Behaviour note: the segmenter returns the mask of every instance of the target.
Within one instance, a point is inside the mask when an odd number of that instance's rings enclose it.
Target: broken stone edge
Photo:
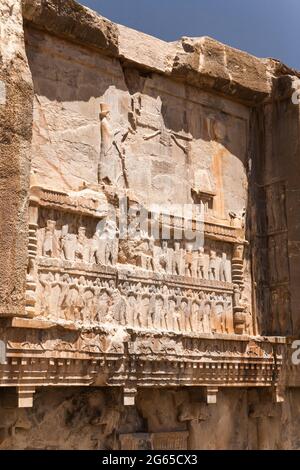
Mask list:
[[[209,37],[191,38],[182,37],[179,41],[169,43],[148,35],[114,23],[72,0],[22,0],[24,21],[31,26],[92,49],[98,50],[105,54],[118,59],[126,66],[159,73],[193,86],[206,90],[216,92],[248,105],[254,106],[270,99],[282,99],[292,93],[293,76],[300,77],[300,73],[273,59],[260,59],[247,53],[223,44]],[[276,87],[277,81],[281,83]]]

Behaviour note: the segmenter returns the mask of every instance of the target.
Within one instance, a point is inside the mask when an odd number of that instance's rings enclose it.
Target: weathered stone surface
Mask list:
[[[98,15],[91,10],[83,6],[72,0],[22,0],[24,19],[35,25],[44,29],[50,33],[99,49],[104,50],[111,54],[116,54],[118,47],[118,31],[117,26],[108,20]]]
[[[253,103],[259,103],[265,99],[270,95],[272,84],[268,70],[263,61],[246,53],[242,52],[220,43],[208,37],[200,38],[183,38],[181,41],[181,48],[176,55],[172,72],[172,76],[180,78],[193,85],[234,96],[241,101],[250,101]]]
[[[24,313],[25,287],[25,281],[24,277],[27,266],[27,252],[28,228],[27,223],[28,217],[29,181],[31,150],[32,122],[33,92],[30,72],[25,51],[22,11],[20,1],[14,1],[4,0],[1,4],[0,31],[0,79],[3,85],[3,100],[0,105],[0,235],[0,315],[20,315]]]
[[[289,73],[289,69],[284,66],[274,66],[275,61],[263,61],[251,55],[220,43],[208,37],[192,38],[183,38],[178,42],[168,43],[123,26],[115,24],[71,0],[66,1],[48,0],[23,0],[23,10],[24,18],[34,26],[59,36],[100,50],[138,68],[170,75],[175,78],[197,87],[235,96],[241,101],[248,103],[258,103],[266,99],[270,96],[272,88],[272,74],[276,76]],[[290,70],[291,75],[295,72]]]
[[[298,418],[291,424],[291,413],[298,413],[300,375],[292,357],[292,339],[299,335],[299,181],[299,107],[290,100],[299,75],[273,59],[261,60],[207,38],[185,38],[170,44],[113,23],[72,1],[23,0],[23,26],[20,3],[6,1],[1,8],[2,68],[0,74],[7,88],[7,104],[1,104],[1,157],[0,312],[3,317],[0,323],[0,444],[1,448],[174,449],[262,449],[299,447]]]

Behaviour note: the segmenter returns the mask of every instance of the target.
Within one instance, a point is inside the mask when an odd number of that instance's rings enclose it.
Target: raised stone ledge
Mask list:
[[[290,76],[300,74],[277,61],[270,59],[260,59],[247,53],[225,45],[209,37],[189,38],[182,38],[178,41],[169,43],[123,26],[115,24],[87,8],[80,5],[72,0],[23,0],[23,14],[26,24],[46,31],[60,37],[100,51],[109,55],[120,59],[125,67],[133,67],[149,72],[156,72],[199,88],[229,96],[235,100],[253,106],[271,98],[282,98],[282,96],[292,92],[292,81]],[[284,82],[279,95],[275,85],[276,79],[284,77]]]
[[[70,40],[93,47],[114,55],[118,54],[118,29],[116,25],[87,8],[72,0],[22,0],[24,20],[25,19],[39,28],[44,29],[48,32]]]
[[[248,337],[241,338],[216,336],[191,337],[186,335],[160,335],[156,333],[128,330],[122,334],[118,331],[108,333],[100,330],[64,330],[58,325],[49,329],[43,321],[37,326],[37,320],[13,319],[9,327],[7,322],[0,327],[0,334],[7,347],[6,363],[0,366],[0,387],[9,386],[13,387],[66,386],[114,386],[126,388],[180,386],[217,387],[277,387],[280,379],[284,349],[284,344],[274,344],[272,339]]]

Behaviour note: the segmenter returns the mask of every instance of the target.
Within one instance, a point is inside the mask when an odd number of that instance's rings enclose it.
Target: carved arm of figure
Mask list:
[[[147,140],[151,140],[151,139],[156,137],[157,136],[161,134],[161,130],[158,130],[153,133],[147,136],[148,135],[144,135],[143,138],[143,139],[147,141]]]

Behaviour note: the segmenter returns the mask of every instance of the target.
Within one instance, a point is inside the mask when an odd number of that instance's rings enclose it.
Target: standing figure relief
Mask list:
[[[115,221],[106,220],[100,233],[95,227],[93,236],[89,236],[87,227],[80,225],[76,231],[67,224],[58,229],[58,223],[50,219],[46,221],[46,228],[38,230],[38,251],[41,256],[47,258],[58,259],[62,261],[69,261],[73,263],[93,264],[111,266],[115,265],[118,261],[118,248],[119,244],[118,231]]]
[[[227,333],[232,332],[232,297],[228,294],[169,287],[167,285],[159,286],[126,281],[117,287],[114,279],[104,280],[99,277],[95,278],[90,276],[63,274],[50,272],[40,274],[39,283],[39,315],[54,321],[76,322],[80,324],[103,325],[126,327],[136,329],[160,331],[172,331],[178,333],[193,333],[197,334],[214,332],[221,333]]]

